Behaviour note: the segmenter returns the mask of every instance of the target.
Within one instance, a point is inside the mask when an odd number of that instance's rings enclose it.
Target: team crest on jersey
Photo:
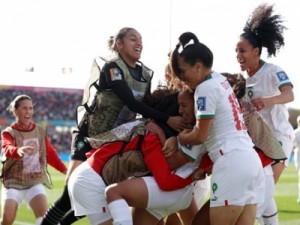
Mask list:
[[[200,111],[205,111],[206,109],[206,97],[202,96],[201,98],[200,96],[197,100],[197,109]]]
[[[280,81],[281,82],[289,79],[285,72],[283,71],[278,72],[276,73],[278,78]]]
[[[116,68],[112,68],[111,70],[110,68],[110,73],[111,81],[118,80],[122,80],[122,77],[120,69]]]

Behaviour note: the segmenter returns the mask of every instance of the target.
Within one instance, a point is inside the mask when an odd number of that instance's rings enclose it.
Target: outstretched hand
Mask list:
[[[26,154],[32,154],[34,150],[34,147],[32,146],[23,146],[19,148],[18,148],[17,152],[20,157],[24,156]]]

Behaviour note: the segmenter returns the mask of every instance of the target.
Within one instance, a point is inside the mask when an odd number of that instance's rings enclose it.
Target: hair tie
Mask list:
[[[187,46],[195,44],[194,40],[192,38],[189,42],[184,45],[183,45],[179,43],[179,45],[180,45],[178,49],[178,53],[181,54],[182,52]]]

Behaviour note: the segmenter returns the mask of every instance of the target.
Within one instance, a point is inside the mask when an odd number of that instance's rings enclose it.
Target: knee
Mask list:
[[[47,210],[47,199],[45,195],[37,195],[37,196],[33,198],[30,202],[30,206],[32,209],[34,213],[36,218],[44,216]]]
[[[105,190],[105,196],[107,201],[110,202],[114,200],[119,199],[121,195],[120,191],[118,187],[118,184],[114,184],[107,186]]]

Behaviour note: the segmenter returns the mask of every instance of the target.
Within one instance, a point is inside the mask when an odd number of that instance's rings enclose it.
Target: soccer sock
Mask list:
[[[84,216],[76,216],[75,217],[74,212],[75,211],[71,210],[66,214],[65,215],[60,222],[60,225],[68,225],[72,224],[77,221],[80,220],[80,219],[86,217]]]
[[[273,197],[264,213],[263,214],[263,224],[266,225],[277,225],[279,224],[279,220],[278,216],[277,207],[274,197]]]
[[[49,225],[58,224],[64,216],[71,208],[70,197],[69,199],[68,188],[66,184],[62,195],[47,211],[42,221],[41,225]]]
[[[36,218],[36,225],[40,225],[43,219],[43,217],[40,217]]]
[[[108,207],[112,216],[113,220],[113,225],[133,225],[133,221],[131,212],[129,207],[127,203],[124,199],[119,199],[117,200],[112,202],[108,204]]]

